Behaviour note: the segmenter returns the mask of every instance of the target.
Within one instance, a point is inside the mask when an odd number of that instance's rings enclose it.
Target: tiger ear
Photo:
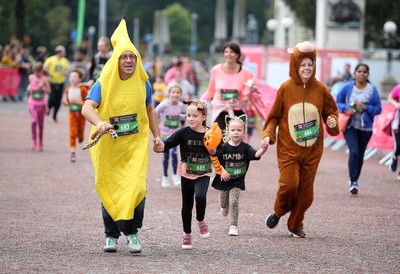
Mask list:
[[[238,118],[242,120],[246,125],[247,123],[247,115],[245,114],[243,114],[238,117]]]
[[[229,123],[232,119],[229,115],[225,115],[225,121],[226,127],[227,127]]]

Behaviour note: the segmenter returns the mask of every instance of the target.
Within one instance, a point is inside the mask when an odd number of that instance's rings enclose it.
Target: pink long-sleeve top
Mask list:
[[[244,110],[245,104],[243,101],[244,97],[243,93],[248,87],[245,85],[246,81],[255,78],[250,70],[243,66],[241,68],[239,72],[231,74],[224,72],[222,68],[222,64],[218,64],[212,68],[211,73],[209,85],[207,90],[201,98],[201,100],[212,101],[213,109],[212,120],[218,116],[220,112],[225,111],[240,109]],[[238,94],[238,98],[233,100],[232,99],[228,100],[223,98],[224,95],[221,96],[221,90],[222,94],[227,91],[232,91],[237,90]]]

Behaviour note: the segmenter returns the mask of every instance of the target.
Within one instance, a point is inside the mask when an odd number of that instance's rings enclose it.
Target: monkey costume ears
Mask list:
[[[241,121],[246,127],[247,123],[247,115],[245,114],[243,114],[238,117],[237,116],[231,117],[228,115],[225,116],[225,123],[228,128],[229,123],[233,120]]]

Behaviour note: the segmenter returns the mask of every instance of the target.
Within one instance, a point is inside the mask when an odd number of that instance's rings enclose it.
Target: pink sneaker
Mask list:
[[[185,233],[183,234],[182,245],[182,249],[192,249],[192,242],[191,238],[192,240],[191,234],[187,234]]]
[[[31,146],[31,150],[35,150],[37,145],[35,141],[32,141]]]
[[[39,146],[39,151],[42,152],[43,152],[43,143],[40,143]]]
[[[229,213],[229,208],[221,208],[220,211],[222,216],[226,217]]]
[[[210,234],[207,223],[204,221],[200,221],[202,222],[198,222],[198,224],[200,232],[200,237],[204,239],[209,238]]]

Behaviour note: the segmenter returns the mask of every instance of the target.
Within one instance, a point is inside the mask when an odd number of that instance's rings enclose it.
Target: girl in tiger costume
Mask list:
[[[215,189],[220,190],[220,199],[221,213],[224,217],[228,215],[229,211],[231,212],[231,222],[228,235],[233,236],[238,236],[239,197],[242,190],[245,190],[245,176],[248,170],[250,161],[260,159],[268,149],[268,145],[263,146],[257,151],[250,145],[243,141],[246,135],[247,129],[247,115],[243,114],[238,117],[233,117],[225,116],[226,132],[223,145],[213,149],[208,148],[209,153],[218,157],[220,167],[213,165],[216,170],[222,169],[222,172],[217,172],[212,184]]]

